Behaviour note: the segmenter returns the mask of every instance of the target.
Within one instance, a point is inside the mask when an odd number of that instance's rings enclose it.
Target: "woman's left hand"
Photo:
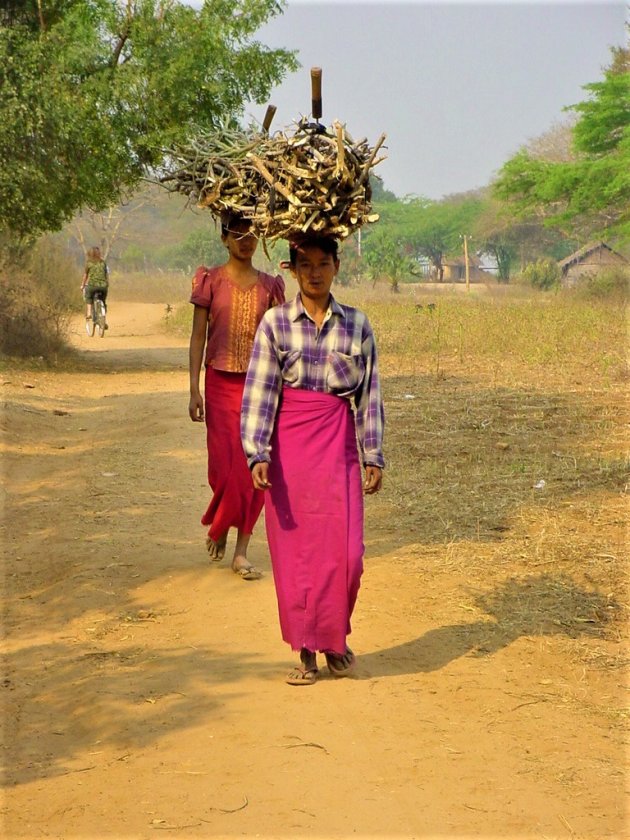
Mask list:
[[[368,495],[376,493],[381,489],[382,483],[382,471],[380,467],[372,465],[366,465],[365,470],[365,479],[363,487],[364,493]]]
[[[254,488],[258,490],[265,490],[272,486],[268,479],[268,474],[269,464],[266,462],[259,462],[254,465],[251,472]]]

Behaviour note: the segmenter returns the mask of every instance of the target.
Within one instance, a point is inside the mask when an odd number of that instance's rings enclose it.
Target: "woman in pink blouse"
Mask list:
[[[208,480],[214,496],[200,522],[209,527],[206,543],[211,560],[223,559],[229,528],[237,528],[237,536],[232,563],[232,570],[246,580],[260,579],[262,573],[247,560],[247,550],[250,537],[263,505],[263,491],[254,489],[240,439],[240,411],[245,378],[257,326],[266,310],[285,301],[283,279],[256,270],[251,263],[258,243],[248,222],[234,217],[222,218],[222,240],[228,251],[228,260],[224,265],[211,268],[201,266],[194,275],[191,299],[195,309],[189,351],[190,392],[189,415],[194,422],[205,422],[207,428]],[[202,397],[199,383],[205,348],[205,389]]]

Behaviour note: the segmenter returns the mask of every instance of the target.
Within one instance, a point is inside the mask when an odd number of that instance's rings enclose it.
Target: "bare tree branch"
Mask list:
[[[127,0],[127,6],[125,22],[120,33],[111,58],[110,65],[113,69],[118,65],[122,51],[129,37],[135,12],[135,0]]]

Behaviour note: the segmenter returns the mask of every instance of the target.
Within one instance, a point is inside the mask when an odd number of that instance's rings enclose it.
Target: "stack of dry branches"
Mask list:
[[[264,132],[224,131],[219,135],[203,135],[190,145],[168,151],[168,172],[159,180],[168,190],[182,193],[217,216],[231,212],[251,221],[253,231],[266,241],[297,238],[312,233],[344,238],[364,224],[376,221],[379,216],[371,212],[370,170],[385,158],[377,155],[385,140],[384,134],[372,149],[366,139],[355,142],[341,123],[335,121],[330,129],[302,118],[291,131],[278,131],[271,137]]]

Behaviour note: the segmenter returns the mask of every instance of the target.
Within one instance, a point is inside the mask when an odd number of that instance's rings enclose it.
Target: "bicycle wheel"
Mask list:
[[[106,326],[106,313],[105,306],[102,300],[96,299],[94,304],[95,308],[94,311],[96,328],[100,337],[104,337]]]

